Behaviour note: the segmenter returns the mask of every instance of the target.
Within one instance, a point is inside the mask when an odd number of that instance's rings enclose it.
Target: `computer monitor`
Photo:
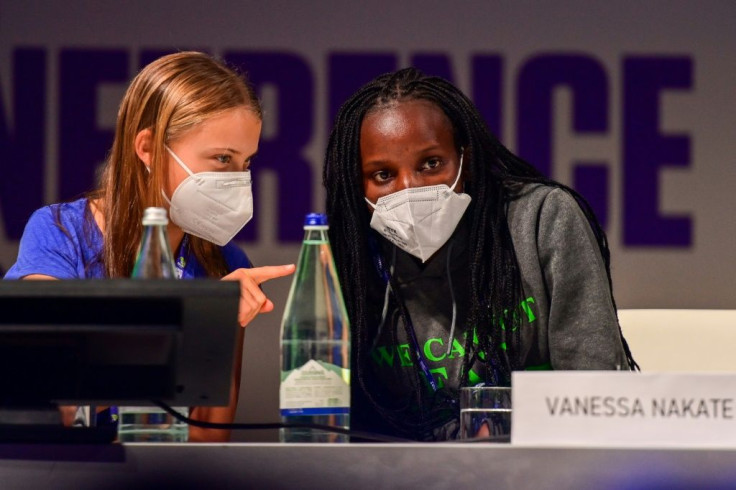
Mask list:
[[[177,406],[211,406],[228,405],[238,330],[239,285],[235,282],[214,280],[101,280],[28,281],[0,281],[0,406],[32,406],[45,403],[88,405],[147,405],[154,399]]]

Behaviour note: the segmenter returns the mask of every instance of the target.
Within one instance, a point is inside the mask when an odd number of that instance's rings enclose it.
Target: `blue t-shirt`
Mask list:
[[[20,243],[17,261],[8,271],[3,279],[18,279],[31,274],[42,274],[61,279],[100,279],[106,277],[102,256],[103,250],[103,235],[91,215],[87,198],[71,202],[55,204],[41,208],[34,212],[26,225]],[[252,265],[245,253],[235,243],[231,242],[220,248],[230,271],[240,268],[251,268]],[[177,260],[181,265],[183,279],[200,278],[208,277],[205,271],[192,253],[185,256],[179,255]],[[97,425],[117,424],[116,407],[111,407],[97,414]]]
[[[7,272],[4,279],[18,279],[31,274],[42,274],[61,279],[106,278],[106,274],[102,260],[103,244],[103,235],[92,218],[87,199],[83,198],[75,201],[50,205],[35,211],[26,225],[20,243],[17,261]],[[251,268],[252,264],[244,252],[235,243],[231,242],[220,248],[230,271],[240,268]],[[177,257],[177,262],[183,262],[182,279],[207,277],[205,270],[192,254]]]

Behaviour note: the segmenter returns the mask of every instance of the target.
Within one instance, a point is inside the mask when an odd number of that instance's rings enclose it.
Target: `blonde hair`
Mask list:
[[[159,58],[142,69],[130,84],[119,108],[114,142],[102,174],[100,187],[89,196],[103,199],[104,231],[103,259],[108,277],[126,277],[130,275],[141,236],[141,218],[146,207],[163,205],[162,189],[168,176],[168,163],[165,146],[209,118],[236,107],[246,107],[260,118],[262,111],[254,90],[243,76],[207,54],[196,52],[181,52]],[[190,237],[192,248],[197,258],[211,277],[227,273],[225,261],[216,245],[194,237]],[[135,139],[139,132],[146,129],[152,131],[150,173],[136,154]]]

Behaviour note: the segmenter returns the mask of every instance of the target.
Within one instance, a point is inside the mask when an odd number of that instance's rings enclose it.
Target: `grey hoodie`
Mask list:
[[[621,340],[616,314],[612,303],[607,274],[592,230],[582,211],[573,197],[562,189],[540,185],[528,185],[524,189],[521,197],[509,205],[508,220],[516,255],[521,271],[525,296],[534,298],[534,328],[522,328],[522,357],[525,366],[549,365],[554,370],[591,369],[611,370],[616,369],[629,370]]]
[[[563,189],[537,184],[523,186],[521,194],[508,205],[508,221],[522,280],[524,299],[518,309],[520,316],[522,368],[566,370],[597,369],[603,370],[629,369],[622,343],[604,264],[591,227],[574,198]],[[474,244],[469,243],[470,225],[466,215],[449,242],[425,264],[382,239],[384,257],[393,257],[395,277],[411,319],[421,352],[440,389],[434,398],[425,400],[424,413],[434,413],[440,421],[431,435],[397,434],[373,409],[355,382],[352,420],[354,428],[408,437],[417,437],[440,440],[453,438],[458,427],[453,405],[447,400],[457,399],[466,336],[473,334],[467,323],[467,314],[470,307],[470,282],[468,265]],[[415,398],[416,387],[411,381],[419,370],[396,305],[391,301],[385,326],[377,337],[366,374],[379,389],[381,398],[389,405],[403,408],[402,423],[410,427],[420,421]],[[469,371],[469,384],[486,382],[484,370],[477,362]],[[369,293],[368,303],[380,313],[385,288]],[[457,331],[450,333],[453,299],[457,307]]]

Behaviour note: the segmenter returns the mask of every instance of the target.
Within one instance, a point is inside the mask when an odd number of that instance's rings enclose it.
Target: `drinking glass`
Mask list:
[[[511,430],[511,387],[476,386],[474,387],[464,387],[460,389],[460,438],[465,439],[471,439],[475,438],[486,439],[490,442],[510,442]]]

